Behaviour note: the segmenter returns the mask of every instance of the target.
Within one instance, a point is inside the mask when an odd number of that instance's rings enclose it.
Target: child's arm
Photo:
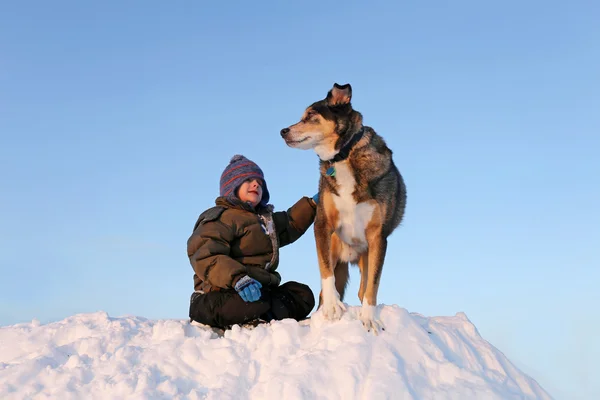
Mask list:
[[[191,264],[196,274],[199,278],[213,286],[223,288],[233,288],[236,282],[247,273],[244,265],[236,261],[229,256],[230,252],[230,244],[234,238],[235,232],[233,228],[218,220],[212,221],[204,221],[198,225],[194,232],[188,240],[187,247],[188,256]]]
[[[316,213],[316,207],[314,201],[308,197],[303,197],[286,211],[281,211],[273,213],[273,218],[279,238],[279,245],[282,247],[292,243],[302,236],[314,221]]]

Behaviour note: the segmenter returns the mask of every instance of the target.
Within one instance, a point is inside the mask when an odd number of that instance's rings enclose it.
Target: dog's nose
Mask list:
[[[281,137],[285,137],[289,132],[290,130],[289,128],[285,128],[283,129],[282,129],[280,133],[281,135]]]

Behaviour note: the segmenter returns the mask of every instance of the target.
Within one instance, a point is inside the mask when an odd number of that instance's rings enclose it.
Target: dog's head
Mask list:
[[[315,102],[307,108],[299,122],[281,130],[281,136],[289,147],[301,149],[314,149],[322,160],[329,160],[338,152],[344,142],[344,138],[359,130],[362,126],[362,115],[353,109],[351,103],[352,89],[350,84],[340,85],[335,83],[333,87],[327,94],[325,99]]]

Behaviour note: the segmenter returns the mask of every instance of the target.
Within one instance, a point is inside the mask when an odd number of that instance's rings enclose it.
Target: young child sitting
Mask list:
[[[226,329],[234,325],[290,318],[301,320],[306,318],[315,305],[314,294],[307,285],[291,281],[280,285],[281,277],[277,270],[279,263],[279,248],[292,243],[302,236],[314,221],[316,209],[315,199],[304,196],[286,211],[273,212],[273,206],[268,204],[269,194],[263,172],[257,164],[241,155],[235,155],[222,173],[220,181],[220,196],[215,199],[216,206],[201,213],[187,242],[187,253],[194,272],[194,292],[191,297],[189,316],[191,320],[217,328]]]

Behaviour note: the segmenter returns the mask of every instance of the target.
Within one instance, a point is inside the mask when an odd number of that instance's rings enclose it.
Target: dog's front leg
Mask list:
[[[367,230],[367,237],[369,250],[366,259],[368,265],[367,278],[364,294],[361,300],[362,304],[360,315],[361,320],[366,329],[376,334],[381,330],[385,330],[383,324],[375,315],[377,303],[377,295],[384,261],[387,248],[387,239],[381,235],[380,229]]]
[[[315,220],[315,236],[321,279],[321,291],[319,301],[319,308],[322,308],[323,315],[326,319],[333,320],[340,319],[343,313],[346,309],[336,288],[334,271],[339,257],[339,239],[335,238],[332,230],[328,229],[328,225],[324,218]]]

